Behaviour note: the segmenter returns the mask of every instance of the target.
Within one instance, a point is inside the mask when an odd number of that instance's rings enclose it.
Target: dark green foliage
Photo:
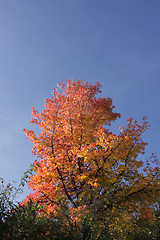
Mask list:
[[[103,206],[101,205],[92,206],[89,211],[81,213],[80,217],[81,221],[78,223],[74,223],[71,219],[72,217],[67,209],[63,208],[60,209],[57,215],[52,215],[54,214],[48,216],[38,204],[32,202],[31,200],[25,205],[18,203],[15,206],[14,201],[16,194],[20,192],[21,190],[12,186],[12,184],[8,184],[3,180],[1,178],[0,201],[0,240],[34,240],[38,239],[43,240],[115,240],[119,240],[123,239],[130,240],[160,240],[160,203],[158,200],[156,206],[152,207],[151,212],[151,217],[147,219],[144,212],[140,213],[138,218],[133,219],[133,224],[129,231],[124,231],[121,233],[115,230],[111,232],[106,224],[102,223],[100,218],[103,214]]]
[[[22,192],[22,190],[20,186],[16,187],[16,182],[14,182],[11,184],[10,182],[6,183],[6,181],[2,178],[0,178],[0,239],[2,239],[3,232],[7,232],[8,231],[7,224],[5,220],[6,219],[10,216],[9,210],[15,206],[14,204],[16,196],[20,193]]]
[[[9,216],[6,220],[6,221],[8,225],[8,231],[7,235],[5,232],[4,237],[4,239],[20,239],[18,240],[25,239],[27,240],[32,239],[55,239],[53,238],[52,237],[53,227],[54,225],[54,230],[55,232],[55,227],[52,220],[48,218],[40,217],[36,216],[38,211],[37,206],[30,201],[26,206],[21,206],[20,204],[12,209]]]

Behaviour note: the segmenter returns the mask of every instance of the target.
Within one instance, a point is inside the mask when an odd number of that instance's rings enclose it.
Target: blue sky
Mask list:
[[[159,125],[160,113],[160,17],[160,0],[140,0],[57,0],[9,0],[0,2],[0,102],[1,106],[0,117],[0,176],[8,180],[19,180],[35,158],[30,152],[32,144],[27,141],[23,132],[23,128],[30,129],[31,107],[33,106],[39,110],[43,110],[43,100],[51,96],[51,91],[58,81],[65,81],[70,78],[74,80],[80,79],[92,83],[99,81],[102,85],[102,97],[111,97],[115,106],[115,111],[121,113],[122,117],[114,125],[113,129],[118,133],[119,125],[125,125],[127,117],[132,117],[140,121],[145,114],[151,126],[144,136],[149,143],[145,153],[147,158],[153,151],[160,155],[159,141],[160,129]]]

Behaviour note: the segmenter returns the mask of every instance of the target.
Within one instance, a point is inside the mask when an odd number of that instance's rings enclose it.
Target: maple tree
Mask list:
[[[150,126],[144,116],[142,123],[138,124],[135,120],[128,118],[128,122],[126,127],[120,127],[120,135],[113,134],[109,131],[109,127],[113,121],[120,117],[120,114],[113,112],[112,98],[96,97],[101,93],[99,81],[94,85],[79,80],[75,82],[71,79],[66,83],[60,82],[58,85],[59,89],[53,89],[51,99],[45,99],[44,110],[40,113],[32,107],[32,118],[30,122],[35,125],[40,129],[39,133],[29,130],[24,129],[26,136],[34,145],[32,151],[37,157],[33,165],[33,172],[28,181],[28,187],[33,191],[30,195],[26,197],[26,203],[30,199],[39,204],[47,215],[53,214],[57,215],[60,208],[74,216],[72,219],[78,224],[78,216],[83,212],[92,211],[96,217],[96,220],[101,222],[100,227],[106,225],[108,228],[113,229],[113,223],[118,222],[120,218],[130,219],[133,212],[135,216],[139,214],[141,208],[147,207],[153,204],[157,200],[160,191],[159,180],[159,161],[157,157],[153,155],[144,162],[140,160],[139,154],[144,154],[145,147],[147,143],[143,141],[142,136],[144,132]]]

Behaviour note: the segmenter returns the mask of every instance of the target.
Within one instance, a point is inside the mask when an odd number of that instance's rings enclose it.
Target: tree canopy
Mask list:
[[[121,230],[125,220],[125,228],[131,226],[131,219],[135,218],[139,219],[140,212],[145,212],[157,201],[160,192],[159,177],[159,161],[157,157],[153,155],[144,162],[140,159],[140,154],[144,154],[147,143],[143,141],[142,136],[144,132],[149,126],[146,116],[139,125],[135,119],[128,118],[126,127],[120,127],[120,131],[119,135],[110,132],[109,127],[117,118],[120,118],[120,114],[113,111],[112,98],[107,98],[99,97],[101,90],[101,86],[98,82],[94,85],[79,80],[75,82],[70,79],[66,83],[60,82],[57,88],[52,90],[52,98],[45,100],[44,110],[40,113],[32,107],[32,118],[30,122],[39,128],[39,133],[24,129],[26,136],[34,145],[32,151],[36,157],[31,174],[28,181],[28,187],[32,190],[31,194],[27,196],[25,202],[31,200],[37,204],[48,216],[52,214],[56,216],[69,214],[73,215],[72,221],[78,224],[82,213],[92,213],[101,230],[100,236],[104,228],[112,232],[120,226]]]

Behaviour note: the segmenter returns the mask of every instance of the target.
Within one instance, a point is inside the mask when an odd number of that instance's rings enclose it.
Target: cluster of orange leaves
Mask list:
[[[139,154],[144,154],[145,146],[148,144],[142,140],[142,135],[149,125],[145,117],[140,125],[134,120],[128,117],[128,122],[126,127],[120,127],[120,135],[115,135],[109,131],[109,127],[113,121],[120,117],[120,114],[113,112],[112,98],[95,97],[101,93],[99,81],[94,85],[78,80],[77,83],[70,79],[67,83],[59,83],[59,89],[53,89],[51,99],[45,99],[44,110],[40,113],[32,107],[32,118],[30,122],[35,125],[40,129],[40,133],[24,129],[27,138],[34,144],[32,152],[37,158],[33,165],[34,172],[29,178],[28,185],[32,192],[25,201],[31,199],[41,205],[45,210],[48,215],[63,206],[72,206],[72,212],[77,211],[87,205],[92,204],[105,198],[106,204],[105,211],[113,210],[113,206],[119,207],[123,202],[127,208],[131,200],[136,203],[147,203],[155,201],[159,195],[159,160],[153,155],[146,163],[146,167],[143,161],[139,160]],[[74,221],[78,221],[77,216]]]

